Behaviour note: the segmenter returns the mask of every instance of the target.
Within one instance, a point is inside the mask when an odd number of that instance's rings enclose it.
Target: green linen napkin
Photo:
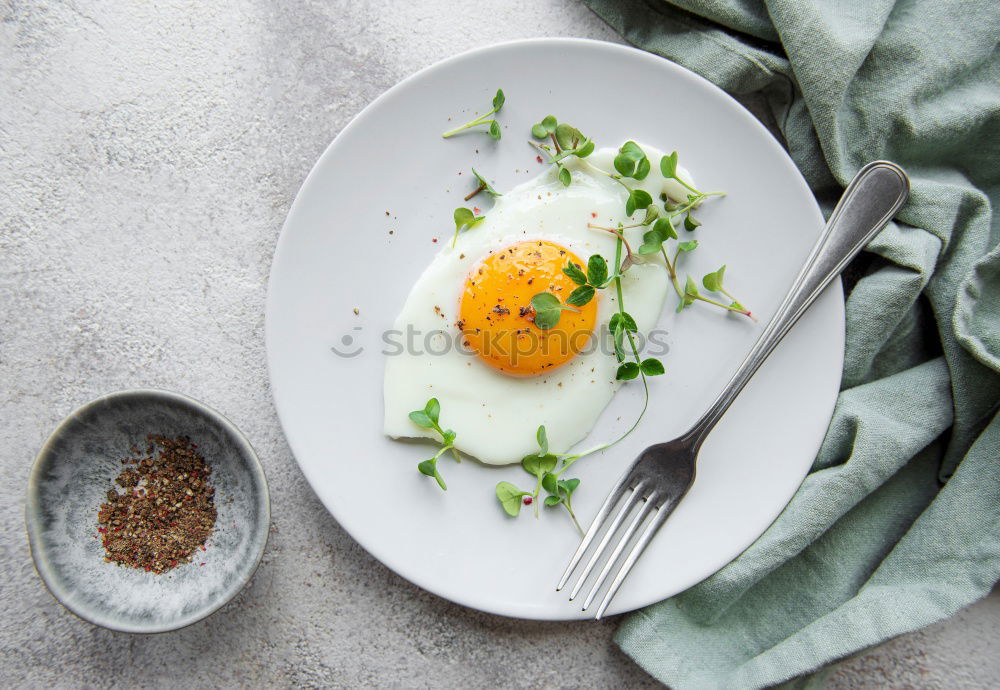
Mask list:
[[[874,158],[901,163],[912,178],[912,200],[854,263],[857,280],[847,299],[847,344],[841,392],[830,428],[810,474],[781,516],[748,551],[699,586],[626,618],[615,639],[648,672],[673,688],[752,688],[769,686],[800,677],[846,655],[946,617],[989,592],[1000,576],[1000,227],[996,214],[1000,199],[1000,7],[992,0],[796,0],[785,2],[758,0],[585,0],[593,9],[630,42],[691,68],[733,94],[764,99],[795,161],[827,211],[856,170]]]

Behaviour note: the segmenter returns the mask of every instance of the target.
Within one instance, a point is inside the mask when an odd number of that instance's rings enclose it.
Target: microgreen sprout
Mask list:
[[[650,163],[645,153],[635,142],[630,140],[623,144],[613,162],[615,168],[622,177],[631,178],[638,180],[643,180],[648,174],[650,170]]]
[[[674,152],[661,158],[660,171],[665,178],[675,180],[690,192],[684,201],[675,201],[664,195],[660,195],[665,207],[663,216],[647,193],[640,189],[632,189],[622,179],[626,177],[641,179],[649,172],[642,162],[646,155],[635,142],[629,141],[623,145],[615,159],[615,167],[618,174],[605,173],[623,185],[628,192],[625,208],[626,214],[630,216],[637,210],[645,208],[646,214],[642,222],[628,225],[619,225],[617,229],[588,224],[592,228],[602,229],[616,234],[629,253],[618,271],[623,274],[636,260],[622,232],[627,228],[649,227],[637,252],[639,260],[658,253],[662,255],[672,284],[679,299],[677,312],[698,301],[702,301],[753,318],[752,313],[728,293],[722,292],[733,301],[728,305],[702,295],[693,280],[686,281],[683,289],[678,277],[677,260],[682,253],[693,251],[699,245],[696,240],[677,242],[673,258],[669,256],[665,243],[669,240],[679,240],[675,224],[682,216],[684,228],[691,233],[702,224],[690,214],[709,196],[723,196],[721,192],[701,192],[677,175],[678,153]],[[628,366],[623,373],[635,377],[636,368]],[[721,274],[717,285],[721,287]]]
[[[522,498],[532,496],[531,492],[522,491],[517,487],[509,482],[501,481],[496,485],[495,492],[498,500],[506,513],[512,517],[518,516],[523,503]]]
[[[678,216],[685,213],[684,228],[688,231],[692,232],[702,224],[691,215],[691,211],[699,206],[704,199],[713,196],[724,196],[723,192],[713,192],[703,193],[696,189],[677,174],[678,162],[678,155],[675,151],[662,157],[660,163],[661,172],[664,178],[674,180],[690,192],[685,201],[676,203],[669,199],[665,199],[665,208],[671,215]]]
[[[727,291],[723,284],[723,279],[726,268],[726,265],[722,265],[717,271],[706,274],[702,280],[703,286],[709,291],[721,293],[730,299],[731,303],[726,308],[742,313],[754,320],[756,319],[731,293]]]
[[[562,311],[579,311],[571,306],[566,306],[560,303],[559,299],[551,293],[545,292],[534,295],[531,300],[531,305],[535,313],[534,318],[534,322],[537,327],[544,330],[554,327],[558,323]]]
[[[478,182],[478,185],[476,189],[464,197],[464,201],[468,201],[481,192],[485,191],[493,197],[503,196],[491,186],[487,180],[483,177],[473,168],[472,172]]]
[[[723,293],[732,300],[730,304],[726,304],[702,295],[693,279],[689,275],[682,290],[678,279],[677,262],[682,253],[694,251],[699,244],[696,240],[677,242],[675,254],[671,260],[665,249],[661,247],[661,251],[673,286],[680,299],[677,308],[678,313],[698,300],[743,315],[751,319],[756,320],[750,311],[740,303],[729,293],[709,286],[714,285],[719,288],[723,287],[721,281],[725,266],[715,273],[709,274],[703,279],[706,289]]]
[[[544,424],[537,429],[536,438],[539,445],[539,452],[535,454],[530,454],[522,458],[521,465],[526,472],[535,476],[537,482],[532,497],[535,504],[536,518],[538,514],[537,497],[542,486],[543,478],[553,471],[558,463],[559,457],[549,452],[547,437]]]
[[[505,96],[502,89],[498,89],[492,101],[493,108],[488,112],[461,126],[443,133],[441,137],[446,138],[451,137],[471,128],[482,125],[488,125],[487,132],[493,139],[500,140],[502,135],[500,126],[496,119],[492,119],[491,116],[499,112],[505,102]]]
[[[455,224],[455,231],[451,245],[454,248],[459,234],[464,229],[469,230],[485,220],[485,216],[478,216],[470,209],[464,207],[460,207],[455,209],[453,216]]]
[[[454,446],[454,442],[457,436],[455,432],[449,429],[444,429],[439,425],[440,407],[439,401],[435,398],[430,398],[422,410],[416,410],[409,413],[409,419],[419,427],[436,431],[442,437],[442,446],[433,457],[418,464],[418,470],[423,474],[434,478],[442,490],[447,490],[446,483],[437,468],[438,459],[446,452],[450,450],[459,463],[460,457]]]
[[[498,483],[495,490],[498,499],[506,513],[514,518],[519,514],[522,504],[534,504],[536,519],[538,515],[538,498],[542,488],[549,494],[544,501],[546,507],[564,506],[578,531],[584,534],[572,508],[571,496],[580,483],[579,479],[560,479],[559,475],[573,462],[584,455],[602,450],[610,445],[601,446],[583,454],[555,454],[550,452],[545,425],[540,425],[537,430],[536,437],[539,447],[538,453],[526,455],[521,461],[521,465],[524,470],[535,477],[536,483],[533,491],[523,491],[513,484],[505,481]],[[560,470],[555,469],[561,464]]]
[[[641,255],[648,255],[660,253],[663,243],[670,239],[679,239],[670,218],[659,218],[654,221],[650,230],[643,234],[643,244],[639,247],[638,252]]]
[[[577,129],[565,123],[559,123],[554,116],[548,115],[540,122],[533,125],[531,131],[533,137],[540,140],[549,140],[551,145],[532,142],[539,150],[544,151],[549,158],[558,168],[558,178],[564,186],[570,186],[572,179],[570,171],[564,165],[562,161],[569,156],[574,156],[578,158],[585,158],[591,154],[595,147],[593,142],[590,138],[586,137]]]

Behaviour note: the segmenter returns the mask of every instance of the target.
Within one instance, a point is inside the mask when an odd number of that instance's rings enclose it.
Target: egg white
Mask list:
[[[614,149],[601,149],[585,160],[566,159],[574,180],[568,188],[559,183],[554,167],[498,197],[482,223],[460,234],[454,249],[448,240],[412,288],[393,327],[398,331],[418,333],[413,350],[387,356],[384,377],[384,432],[392,438],[413,437],[438,438],[435,432],[417,427],[408,417],[409,411],[422,409],[429,398],[436,397],[441,405],[441,426],[457,432],[456,448],[488,464],[510,464],[537,450],[536,428],[544,423],[552,452],[566,452],[589,433],[621,382],[614,381],[618,364],[606,347],[592,345],[564,365],[537,377],[515,377],[498,372],[463,347],[455,324],[467,275],[488,254],[524,240],[546,240],[565,246],[584,261],[597,252],[613,266],[616,239],[609,233],[587,227],[589,222],[611,227],[631,221],[623,214],[627,193],[620,184],[597,170],[613,171]],[[632,267],[623,278],[623,298],[641,333],[646,334],[657,324],[670,284],[663,260],[655,259]],[[662,152],[643,146],[653,166],[646,180],[629,183],[647,190],[655,200],[662,191],[684,199],[683,187],[661,176],[658,165]],[[617,309],[614,289],[598,291],[597,337]],[[625,231],[634,249],[640,245],[643,228]]]

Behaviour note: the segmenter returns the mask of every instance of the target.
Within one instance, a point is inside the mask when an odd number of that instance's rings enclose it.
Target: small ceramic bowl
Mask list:
[[[131,390],[109,394],[79,408],[63,421],[41,448],[30,475],[26,511],[27,532],[36,569],[55,598],[76,615],[92,623],[117,631],[144,633],[165,632],[197,622],[223,606],[247,584],[260,562],[267,540],[270,517],[268,487],[263,469],[249,442],[234,425],[214,409],[181,394],[158,390]],[[97,514],[133,445],[145,449],[147,434],[190,437],[212,469],[211,484],[215,489],[216,525],[203,550],[196,553],[193,560],[160,575],[104,561],[105,552],[98,533]]]

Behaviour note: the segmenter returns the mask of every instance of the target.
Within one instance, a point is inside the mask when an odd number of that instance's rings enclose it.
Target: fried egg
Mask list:
[[[459,234],[453,248],[448,241],[413,286],[393,327],[404,344],[387,354],[384,379],[384,432],[391,437],[437,437],[436,432],[418,427],[407,417],[410,411],[421,409],[432,396],[441,403],[440,425],[457,432],[455,447],[487,464],[509,464],[537,450],[536,429],[544,424],[552,452],[565,452],[587,435],[621,383],[615,380],[617,367],[606,323],[618,309],[614,286],[598,291],[590,303],[573,311],[563,311],[557,326],[544,330],[534,325],[531,299],[537,293],[550,292],[563,301],[576,286],[562,271],[569,261],[585,268],[592,253],[604,256],[613,272],[616,240],[613,234],[589,225],[613,227],[632,222],[623,214],[628,191],[600,170],[613,171],[614,149],[601,149],[586,159],[566,159],[573,181],[567,188],[558,181],[555,166],[497,198],[482,223]],[[656,326],[670,285],[663,261],[655,259],[631,267],[622,278],[622,299],[643,335]],[[657,198],[663,192],[682,199],[686,193],[674,180],[665,180],[656,167],[642,182],[626,181]],[[624,231],[631,246],[639,247],[643,227]],[[644,146],[649,160],[658,162],[663,153]]]

